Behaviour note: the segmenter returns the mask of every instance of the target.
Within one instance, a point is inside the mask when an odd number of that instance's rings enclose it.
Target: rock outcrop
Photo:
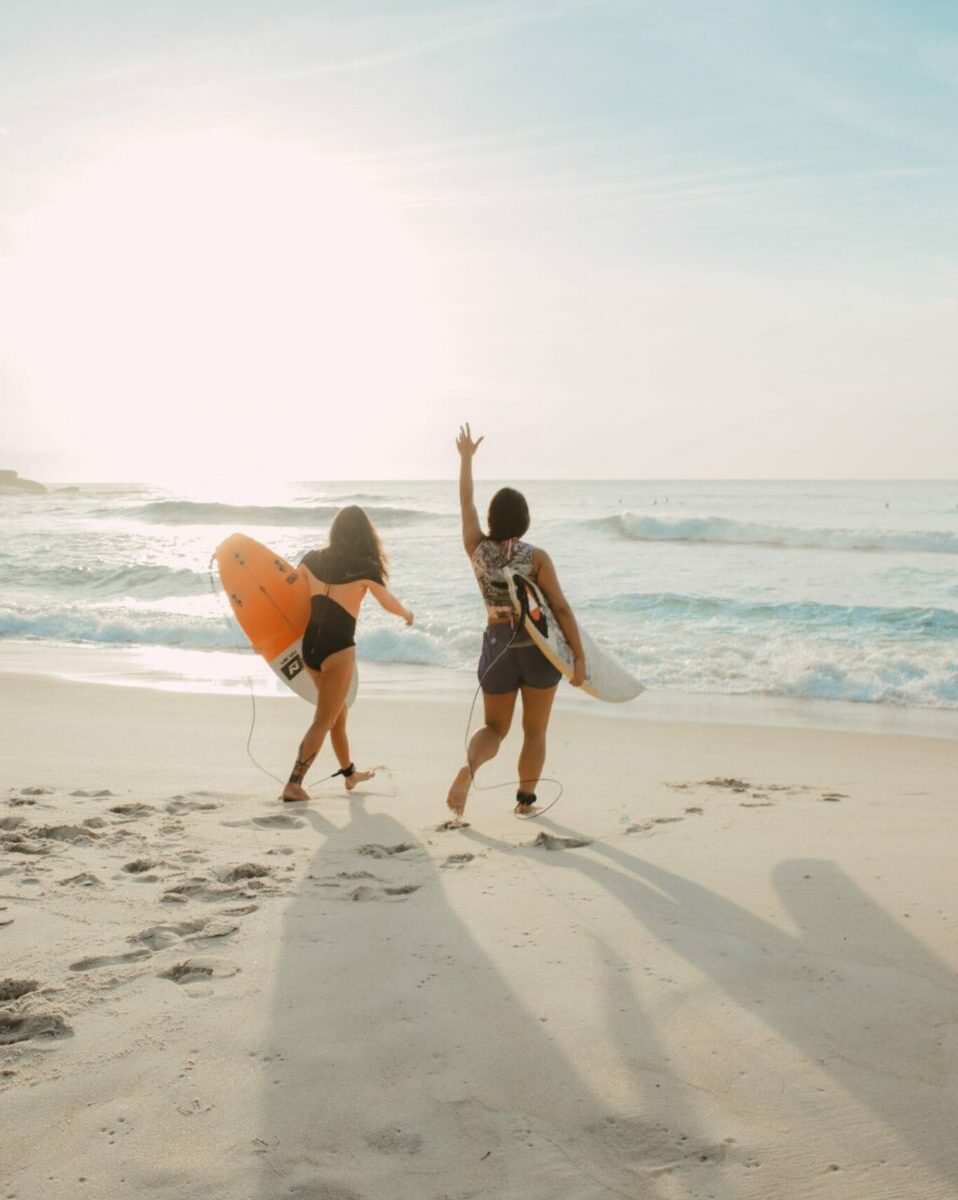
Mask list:
[[[31,480],[21,478],[15,470],[0,470],[0,493],[35,493],[39,494],[46,493],[48,489],[41,483]]]

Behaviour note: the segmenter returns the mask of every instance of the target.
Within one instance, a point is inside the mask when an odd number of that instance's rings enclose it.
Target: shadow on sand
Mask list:
[[[958,1010],[958,983],[954,971],[927,950],[830,860],[787,860],[778,865],[773,876],[778,893],[801,934],[795,937],[707,888],[606,843],[592,842],[588,852],[545,854],[529,847],[513,848],[468,829],[465,834],[475,843],[523,854],[557,869],[580,872],[621,902],[649,932],[695,966],[741,1008],[747,1010],[882,1121],[892,1136],[886,1145],[890,1156],[904,1157],[900,1143],[911,1149],[911,1163],[927,1168],[949,1186],[948,1196],[958,1191],[958,1141],[941,1137],[942,1084],[951,1077],[942,1044]],[[540,823],[559,836],[578,838],[585,836],[545,818]],[[623,1040],[644,1036],[638,1029],[619,1032]]]
[[[593,1012],[597,988],[622,1048],[621,1068],[604,1089],[587,1051],[573,1062],[525,996],[519,997],[447,898],[460,876],[440,865],[462,842],[434,832],[425,839],[389,814],[369,812],[356,792],[351,801],[320,801],[336,820],[312,808],[302,813],[322,839],[300,890],[286,911],[276,972],[272,1036],[263,1054],[266,1074],[259,1170],[261,1200],[287,1196],[321,1200],[396,1200],[489,1195],[509,1200],[597,1200],[611,1196],[672,1197],[681,1171],[684,1194],[730,1200],[740,1192],[725,1181],[728,1168],[746,1169],[741,1156],[726,1143],[712,1144],[699,1128],[686,1091],[678,1093],[661,1072],[643,1069],[639,1058],[664,1057],[625,966],[587,984],[577,955],[559,986],[592,998],[582,1012]],[[474,928],[496,945],[499,934],[479,912]],[[634,883],[634,901],[644,900],[642,884]],[[615,951],[602,947],[607,962]],[[671,1113],[670,1126],[658,1114]]]

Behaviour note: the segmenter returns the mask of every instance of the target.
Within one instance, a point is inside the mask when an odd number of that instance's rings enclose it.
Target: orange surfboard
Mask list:
[[[253,648],[269,665],[280,680],[304,700],[315,705],[318,698],[316,687],[302,659],[302,640],[310,615],[310,592],[304,571],[294,567],[283,558],[258,541],[241,533],[234,533],[217,547],[215,554],[222,584],[237,620]],[[358,686],[358,673],[354,670],[346,704],[353,704]]]

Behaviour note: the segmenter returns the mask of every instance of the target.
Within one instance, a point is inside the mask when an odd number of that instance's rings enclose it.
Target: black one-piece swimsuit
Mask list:
[[[380,572],[370,564],[350,564],[352,569],[338,561],[326,551],[311,551],[303,559],[300,565],[305,565],[318,580],[326,585],[326,593],[312,596],[310,619],[303,637],[302,648],[303,659],[308,667],[321,672],[323,662],[332,654],[355,645],[356,618],[328,595],[331,585],[366,579],[381,583]]]
[[[315,670],[321,670],[323,662],[333,653],[355,645],[356,619],[327,594],[312,595],[310,619],[304,634],[302,646],[303,659],[307,666]]]

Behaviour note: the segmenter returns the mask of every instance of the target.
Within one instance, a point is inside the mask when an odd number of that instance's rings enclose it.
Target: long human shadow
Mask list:
[[[260,1057],[264,1079],[258,1193],[264,1200],[283,1195],[340,1200],[389,1196],[390,1200],[491,1190],[508,1200],[597,1200],[613,1195],[659,1197],[673,1193],[651,1173],[675,1148],[652,1114],[662,1094],[644,1095],[639,1078],[627,1104],[612,1101],[587,1082],[540,1017],[512,987],[446,899],[447,873],[438,863],[462,842],[427,847],[415,832],[388,813],[370,813],[355,793],[351,803],[335,802],[342,824],[323,815],[315,805],[302,814],[322,838],[299,891],[284,914],[276,964],[272,1027]],[[651,1023],[633,998],[634,1038],[654,1056],[659,1052]],[[681,1133],[690,1148],[708,1149],[686,1104]],[[358,854],[361,845],[401,846],[411,849],[381,858]],[[711,1163],[710,1195],[730,1200],[716,1160]],[[581,964],[572,961],[566,987],[581,987]]]
[[[958,1186],[958,1142],[941,1136],[940,1124],[929,1117],[941,1103],[940,1083],[948,1077],[939,1032],[955,1023],[958,983],[954,972],[892,918],[836,864],[828,860],[787,860],[776,866],[773,877],[779,895],[802,934],[796,937],[696,882],[598,840],[589,845],[590,854],[550,853],[549,865],[581,872],[621,901],[650,932],[714,980],[727,995],[774,1030],[871,1111],[952,1187]],[[554,835],[579,838],[588,836],[547,819],[539,819]],[[520,851],[542,863],[543,852],[524,846]],[[470,830],[468,835],[488,846],[496,843]]]

